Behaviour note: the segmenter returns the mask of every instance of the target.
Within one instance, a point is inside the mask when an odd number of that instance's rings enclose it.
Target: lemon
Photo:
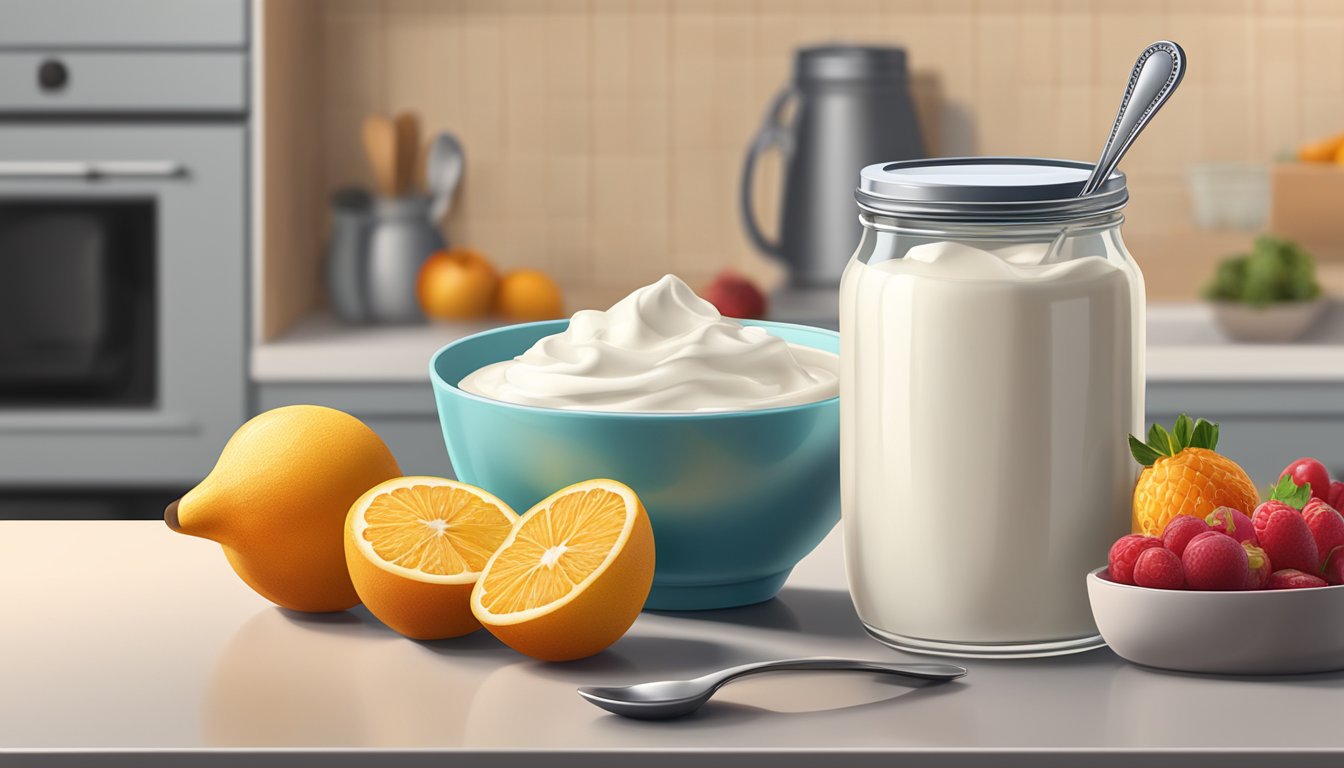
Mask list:
[[[243,424],[228,441],[208,477],[165,510],[165,520],[173,530],[219,542],[237,575],[263,597],[285,608],[307,612],[344,611],[360,602],[346,567],[343,540],[344,519],[352,503],[370,487],[402,473],[384,442],[361,421],[339,410],[311,405],[294,405],[266,411]]]

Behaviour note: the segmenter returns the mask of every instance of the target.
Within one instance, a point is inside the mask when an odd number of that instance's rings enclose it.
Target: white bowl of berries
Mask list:
[[[1106,565],[1087,574],[1087,587],[1095,622],[1104,640],[1121,657],[1137,664],[1187,672],[1254,675],[1312,673],[1344,670],[1344,516],[1329,502],[1339,502],[1320,463],[1306,458],[1289,466],[1270,500],[1259,505],[1250,516],[1230,507],[1220,507],[1203,519],[1185,514],[1170,519],[1159,537],[1132,534],[1114,542]],[[1305,472],[1293,469],[1303,462],[1314,462],[1325,481],[1298,485]]]

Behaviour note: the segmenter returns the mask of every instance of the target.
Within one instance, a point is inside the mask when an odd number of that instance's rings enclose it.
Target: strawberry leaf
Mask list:
[[[1190,417],[1185,413],[1181,413],[1175,422],[1172,434],[1176,444],[1176,450],[1178,451],[1190,446],[1191,442],[1194,424]]]
[[[1285,474],[1271,491],[1270,500],[1280,501],[1300,511],[1310,499],[1310,483],[1298,485],[1291,476]]]
[[[1180,450],[1173,436],[1162,425],[1155,423],[1150,430],[1148,444],[1164,456],[1175,456]]]
[[[1136,461],[1144,466],[1151,466],[1163,455],[1156,450],[1141,441],[1133,435],[1129,435],[1129,444],[1131,452]]]
[[[1218,425],[1201,418],[1195,422],[1190,443],[1191,446],[1215,451],[1218,438]]]

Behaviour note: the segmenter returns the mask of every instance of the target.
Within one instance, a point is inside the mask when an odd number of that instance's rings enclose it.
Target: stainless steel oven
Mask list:
[[[170,486],[199,480],[246,412],[245,331],[248,47],[246,0],[14,0],[6,9],[0,39],[0,488]]]

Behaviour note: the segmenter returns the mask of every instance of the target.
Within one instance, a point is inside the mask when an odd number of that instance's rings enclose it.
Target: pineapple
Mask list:
[[[1218,439],[1218,426],[1203,419],[1192,421],[1188,415],[1181,413],[1170,433],[1158,423],[1151,426],[1146,443],[1131,434],[1129,441],[1132,454],[1144,467],[1137,482],[1133,499],[1132,531],[1151,536],[1160,536],[1167,523],[1179,514],[1204,518],[1219,506],[1229,506],[1250,516],[1259,502],[1259,494],[1252,480],[1238,464],[1215,451]]]

